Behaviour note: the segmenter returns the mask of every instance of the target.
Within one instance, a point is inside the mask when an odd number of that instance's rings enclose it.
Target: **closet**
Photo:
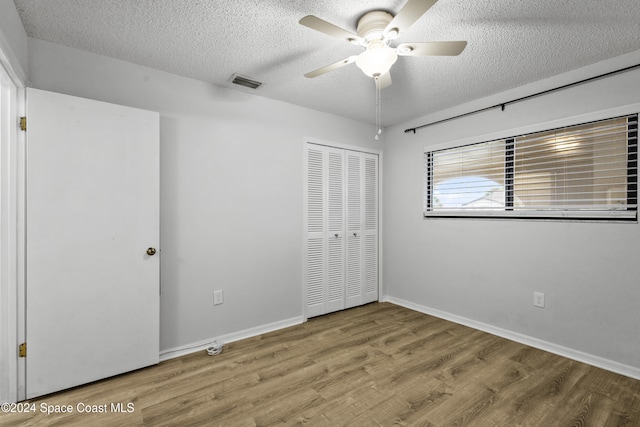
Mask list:
[[[305,270],[306,287],[305,300],[308,318],[364,304],[378,300],[378,168],[379,160],[376,154],[309,143],[306,147],[305,217],[306,225],[306,247]]]

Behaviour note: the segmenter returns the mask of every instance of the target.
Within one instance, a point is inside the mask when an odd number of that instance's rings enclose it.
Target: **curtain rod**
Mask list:
[[[557,87],[522,97],[513,100],[465,113],[455,116],[440,120],[404,130],[405,133],[413,132],[415,134],[417,130],[426,127],[446,122],[468,116],[483,112],[497,108],[501,108],[503,112],[506,106],[506,105],[513,104],[525,100],[561,90],[596,80],[632,70],[640,67],[640,64],[630,66],[609,72]]]

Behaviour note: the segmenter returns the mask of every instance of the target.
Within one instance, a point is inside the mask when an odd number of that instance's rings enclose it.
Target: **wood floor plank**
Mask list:
[[[284,426],[301,425],[324,426],[350,425],[361,426],[577,426],[640,426],[640,381],[609,372],[463,326],[387,303],[376,303],[311,319],[307,323],[227,344],[220,355],[210,357],[203,351],[163,362],[158,365],[33,400],[34,405],[61,405],[131,403],[134,409],[131,413],[84,414],[74,410],[71,414],[13,413],[0,415],[0,426],[86,426]]]

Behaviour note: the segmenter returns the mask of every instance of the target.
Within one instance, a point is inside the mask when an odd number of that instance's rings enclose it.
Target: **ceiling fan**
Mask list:
[[[392,82],[389,70],[399,56],[457,56],[465,49],[467,41],[457,41],[419,42],[401,43],[394,48],[390,46],[401,32],[406,30],[428,10],[438,0],[408,0],[401,10],[394,16],[389,12],[381,10],[369,11],[360,18],[357,25],[356,34],[350,32],[312,15],[306,16],[299,21],[300,24],[333,37],[344,40],[364,48],[364,52],[323,67],[305,74],[305,77],[313,78],[337,69],[354,62],[366,75],[374,78],[378,89],[388,87]]]

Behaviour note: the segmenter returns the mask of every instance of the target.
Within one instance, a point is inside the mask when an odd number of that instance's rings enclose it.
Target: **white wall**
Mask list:
[[[157,111],[161,113],[161,350],[173,349],[204,340],[302,316],[302,227],[303,137],[381,149],[381,143],[373,140],[370,125],[186,78],[29,38],[29,76],[34,87],[41,89]],[[212,294],[217,289],[224,290],[224,304],[214,308]]]
[[[386,295],[392,300],[490,329],[577,355],[586,352],[585,358],[636,376],[640,375],[640,341],[637,336],[640,325],[640,224],[523,221],[519,220],[422,219],[423,149],[427,146],[486,135],[514,136],[513,129],[538,126],[542,123],[583,115],[640,102],[640,69],[507,106],[504,112],[497,109],[418,130],[416,134],[402,132],[407,128],[492,105],[602,72],[640,63],[640,52],[541,82],[390,128],[386,133],[385,166],[384,282]],[[545,292],[547,305],[545,309],[533,307],[533,291]]]

